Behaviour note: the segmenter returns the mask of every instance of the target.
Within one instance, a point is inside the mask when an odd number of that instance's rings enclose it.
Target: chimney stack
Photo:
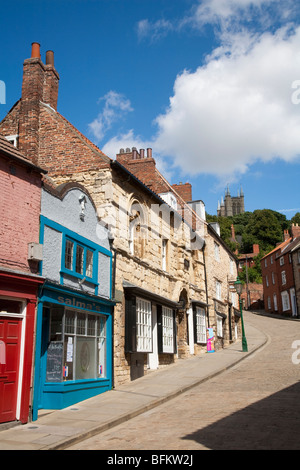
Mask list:
[[[284,230],[284,241],[286,241],[290,238],[289,231],[288,230]]]
[[[38,164],[39,141],[39,125],[40,103],[43,102],[49,105],[56,110],[57,106],[59,76],[54,67],[54,55],[52,51],[47,51],[46,56],[46,64],[43,64],[40,53],[40,44],[34,41],[31,46],[31,57],[25,60],[23,66],[23,77],[19,129],[19,148],[33,163]]]
[[[297,223],[295,224],[293,223],[291,228],[292,238],[294,239],[300,237],[300,227]]]
[[[33,42],[32,45],[31,54],[31,58],[36,58],[40,59],[41,58],[40,55],[40,44],[36,42]]]

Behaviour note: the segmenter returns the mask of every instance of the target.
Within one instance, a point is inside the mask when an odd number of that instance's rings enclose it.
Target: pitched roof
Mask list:
[[[289,244],[292,240],[292,238],[288,238],[288,239],[284,241],[278,245],[272,250],[263,257],[260,259],[263,259],[274,253],[278,251],[283,251]]]

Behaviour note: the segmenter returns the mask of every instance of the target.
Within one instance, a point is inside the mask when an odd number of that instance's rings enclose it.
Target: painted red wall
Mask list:
[[[41,174],[26,168],[0,154],[0,185],[1,189],[0,212],[0,237],[1,241],[0,246],[0,265],[8,268],[15,269],[24,272],[37,272],[37,266],[30,266],[28,262],[28,243],[33,242],[39,243],[39,221],[41,198]]]

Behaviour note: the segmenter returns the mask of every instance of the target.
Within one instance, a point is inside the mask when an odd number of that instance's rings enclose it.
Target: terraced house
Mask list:
[[[170,185],[157,169],[151,149],[122,149],[115,158],[108,157],[57,111],[59,76],[54,66],[54,54],[50,50],[46,54],[46,65],[41,61],[39,44],[33,43],[31,58],[24,60],[22,96],[0,124],[0,131],[5,137],[13,136],[18,147],[31,161],[46,168],[48,175],[56,186],[72,182],[83,186],[92,198],[98,217],[110,232],[110,247],[112,251],[112,296],[115,300],[113,328],[113,353],[112,357],[113,383],[117,385],[139,378],[150,369],[165,367],[173,362],[208,350],[207,334],[213,337],[212,350],[222,347],[237,338],[240,333],[240,322],[237,296],[233,288],[237,273],[237,261],[234,255],[221,240],[218,227],[209,225],[205,219],[205,207],[203,201],[192,201],[192,190],[189,184]]]

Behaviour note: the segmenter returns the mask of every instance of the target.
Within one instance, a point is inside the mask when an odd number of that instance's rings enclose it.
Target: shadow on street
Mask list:
[[[300,382],[295,384],[249,406],[219,421],[193,433],[184,436],[183,439],[189,440],[193,440],[212,450],[300,450]]]

